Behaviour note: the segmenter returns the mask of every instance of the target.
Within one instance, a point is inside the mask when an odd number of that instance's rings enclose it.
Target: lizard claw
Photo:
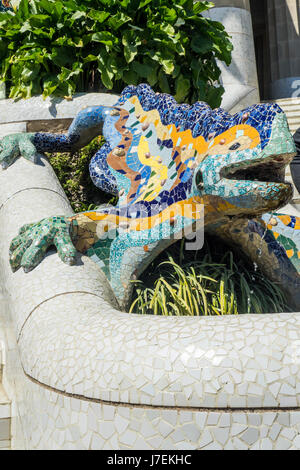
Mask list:
[[[28,224],[21,228],[18,235],[12,240],[9,251],[9,255],[11,267],[15,273],[21,266],[26,274],[34,269],[42,260],[45,256],[47,249],[54,244],[56,248],[59,256],[63,262],[69,265],[74,265],[76,262],[76,255],[77,251],[73,244],[72,236],[72,224],[68,217],[52,217],[42,220],[35,224]]]
[[[0,142],[0,164],[2,169],[6,170],[15,160],[18,156],[22,156],[28,160],[36,163],[37,157],[37,152],[33,142],[34,134],[30,133],[20,133],[18,134],[12,134],[4,137]]]

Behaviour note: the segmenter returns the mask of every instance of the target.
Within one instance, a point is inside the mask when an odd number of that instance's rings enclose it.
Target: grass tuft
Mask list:
[[[100,205],[105,203],[116,204],[117,198],[102,191],[94,185],[90,178],[89,169],[89,164],[92,158],[105,142],[102,136],[101,136],[96,138],[88,145],[82,149],[72,154],[68,153],[61,153],[47,154],[50,162],[61,184],[64,189],[74,211],[77,212],[82,212],[90,210],[94,210]]]
[[[158,258],[154,260],[140,280],[134,282],[134,294],[130,309],[131,313],[171,316],[188,316],[235,315],[249,313],[277,313],[289,311],[287,299],[279,286],[269,280],[250,263],[219,241],[210,238],[210,242],[206,241],[203,249],[196,252],[184,251],[184,240],[175,244]]]

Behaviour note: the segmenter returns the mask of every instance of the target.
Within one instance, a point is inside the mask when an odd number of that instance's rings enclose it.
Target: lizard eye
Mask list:
[[[203,190],[204,186],[203,180],[203,176],[201,170],[198,170],[195,177],[195,181],[196,185],[199,190]]]
[[[237,142],[237,143],[234,144],[228,149],[232,151],[236,150],[241,147],[241,144]]]

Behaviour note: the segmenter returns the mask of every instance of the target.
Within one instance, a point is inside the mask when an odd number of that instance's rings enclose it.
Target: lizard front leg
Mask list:
[[[132,281],[139,277],[149,264],[159,253],[185,234],[193,230],[193,226],[203,217],[202,211],[198,209],[198,205],[193,203],[184,211],[181,203],[163,209],[150,217],[138,217],[137,212],[140,208],[134,206],[121,209],[113,206],[90,212],[80,213],[70,217],[63,216],[46,218],[35,224],[30,224],[22,227],[17,237],[12,241],[10,249],[10,260],[11,266],[14,271],[22,267],[27,272],[35,268],[43,259],[48,248],[54,245],[62,261],[70,265],[76,263],[76,251],[80,252],[88,256],[101,267],[115,293],[121,307],[125,307],[131,293]]]
[[[101,124],[107,116],[115,111],[114,108],[110,108],[101,106],[87,108],[79,112],[73,121],[69,129],[67,134],[35,133],[22,133],[9,135],[0,140],[0,164],[4,170],[13,163],[18,156],[22,156],[28,160],[35,163],[39,153],[50,152],[73,152],[87,145],[92,139],[101,134]]]
[[[133,285],[132,281],[137,279],[157,255],[177,240],[190,233],[197,227],[204,223],[202,206],[192,201],[184,205],[177,203],[147,216],[139,215],[141,207],[134,205],[121,208],[115,207],[75,215],[72,219],[74,233],[77,237],[75,244],[78,251],[85,253],[95,262],[99,265],[106,276],[122,308],[125,308],[130,296]]]

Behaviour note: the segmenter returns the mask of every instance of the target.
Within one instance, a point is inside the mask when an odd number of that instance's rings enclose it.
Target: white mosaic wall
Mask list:
[[[50,390],[35,383],[24,375],[20,361],[12,322],[7,313],[1,317],[0,327],[5,323],[5,330],[7,334],[7,362],[5,386],[8,387],[16,405],[13,414],[13,449],[74,449],[85,450],[89,449],[126,450],[132,449],[141,450],[147,449],[164,450],[191,450],[195,449],[208,450],[216,449],[257,450],[275,450],[300,449],[300,411],[258,410],[254,411],[236,410],[200,410],[183,408],[119,405],[80,399]]]
[[[6,328],[9,337],[7,374],[11,386],[13,378],[13,386],[10,391],[14,394],[14,401],[19,404],[13,418],[13,449],[108,449],[123,449],[188,450],[235,449],[239,450],[258,449],[272,450],[300,449],[300,411],[274,411],[206,410],[198,411],[194,409],[123,405],[114,405],[79,399],[49,390],[34,383],[24,375],[19,360],[13,330],[8,321]]]
[[[142,450],[148,449],[163,450],[191,450],[195,449],[208,450],[229,450],[233,449],[240,450],[256,449],[275,450],[300,449],[300,412],[214,412],[151,408],[142,408],[123,406],[113,406],[70,398],[45,389],[31,383],[27,383],[25,398],[26,408],[21,407],[24,428],[28,431],[26,436],[28,449],[72,449],[89,450],[103,449]]]
[[[72,214],[63,191],[46,161],[37,167],[20,158],[10,169],[0,172],[0,276],[5,295],[6,307],[1,309],[1,321],[5,324],[7,357],[4,380],[5,389],[13,400],[12,427],[14,448],[44,449],[49,448],[171,449],[214,448],[300,448],[299,428],[300,424],[300,315],[296,313],[276,315],[250,315],[221,318],[163,318],[129,315],[112,308],[113,296],[99,268],[87,257],[79,257],[77,266],[70,267],[63,264],[55,254],[49,254],[37,269],[25,275],[22,271],[12,274],[8,264],[8,247],[21,225],[52,215]]]

